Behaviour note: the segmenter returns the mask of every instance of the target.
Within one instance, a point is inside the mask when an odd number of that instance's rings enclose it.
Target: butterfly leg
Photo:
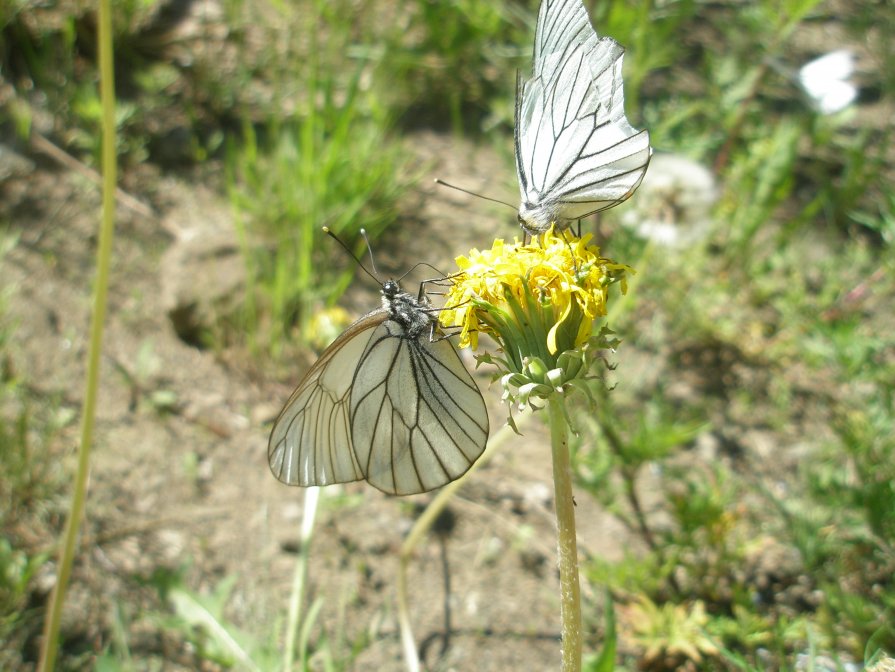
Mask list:
[[[442,295],[444,292],[429,292],[425,289],[427,285],[445,286],[449,286],[449,281],[458,276],[459,273],[443,276],[433,279],[423,280],[420,284],[417,300],[421,302],[430,294],[437,295]]]

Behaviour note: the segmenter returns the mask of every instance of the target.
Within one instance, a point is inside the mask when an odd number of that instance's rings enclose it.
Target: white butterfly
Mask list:
[[[811,61],[800,68],[798,75],[798,82],[809,97],[812,103],[820,113],[827,115],[835,114],[849,106],[857,97],[858,89],[850,80],[855,70],[855,58],[851,51],[843,49],[831,52]]]
[[[534,50],[533,77],[517,88],[515,123],[515,157],[521,193],[519,222],[526,231],[536,234],[546,231],[553,223],[558,228],[567,228],[572,221],[614,206],[628,198],[639,185],[646,171],[651,154],[648,132],[635,130],[625,117],[622,78],[623,47],[609,37],[597,38],[581,0],[542,0],[538,17]]]
[[[387,494],[408,495],[439,487],[463,475],[483,452],[490,428],[484,399],[449,339],[437,337],[437,314],[421,291],[419,299],[400,290],[398,283],[390,279],[382,285],[382,306],[354,322],[329,346],[299,384],[275,422],[268,445],[269,467],[279,480],[289,485],[310,486],[365,480]]]

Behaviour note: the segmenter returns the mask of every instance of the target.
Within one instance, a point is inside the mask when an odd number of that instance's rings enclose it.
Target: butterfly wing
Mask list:
[[[597,38],[581,0],[541,0],[534,49],[534,75],[517,90],[515,130],[515,155],[522,199],[520,219],[527,230],[542,232],[555,222],[562,227],[571,221],[613,206],[626,199],[641,182],[651,155],[648,132],[635,130],[625,117],[622,78],[623,47],[609,37]]]
[[[296,389],[275,422],[269,439],[268,454],[270,468],[278,480],[289,485],[306,486],[317,486],[361,480],[365,476],[357,461],[352,446],[348,409],[352,378],[371,337],[387,317],[387,311],[380,309],[366,315],[350,326],[327,348]]]
[[[466,472],[485,449],[489,428],[488,414],[482,396],[449,339],[430,341],[426,335],[418,338],[407,337],[396,322],[386,321],[377,328],[361,357],[352,385],[349,416],[356,457],[368,483],[389,494],[406,495],[432,490],[454,480]]]

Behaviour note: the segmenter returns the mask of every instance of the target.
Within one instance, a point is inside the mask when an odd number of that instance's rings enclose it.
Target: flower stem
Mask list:
[[[548,419],[551,435],[558,541],[558,563],[560,575],[562,648],[562,672],[579,672],[581,668],[582,646],[582,637],[580,595],[577,554],[577,545],[571,468],[568,441],[568,429],[562,405],[565,401],[553,394],[548,401]]]

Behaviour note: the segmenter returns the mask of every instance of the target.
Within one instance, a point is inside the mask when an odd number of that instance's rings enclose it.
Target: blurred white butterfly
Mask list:
[[[828,115],[834,114],[846,108],[856,99],[858,91],[855,85],[849,81],[855,70],[854,55],[848,50],[843,49],[828,53],[805,64],[798,72],[798,82],[809,97],[813,105],[820,113]]]
[[[614,206],[628,198],[639,185],[646,171],[651,154],[648,132],[635,130],[625,117],[622,78],[623,47],[609,37],[598,38],[581,0],[542,0],[538,17],[533,57],[534,67],[532,78],[517,87],[515,122],[515,157],[521,193],[521,203],[518,214],[520,225],[533,235],[545,231],[553,224],[558,228],[567,228],[572,221]]]
[[[422,288],[418,298],[402,291],[396,281],[388,280],[382,284],[382,306],[354,322],[329,346],[305,376],[274,423],[268,446],[269,465],[274,475],[287,485],[314,486],[364,480],[387,494],[405,495],[429,491],[464,475],[484,450],[490,429],[484,400],[450,340],[438,334],[437,309],[430,307]]]

